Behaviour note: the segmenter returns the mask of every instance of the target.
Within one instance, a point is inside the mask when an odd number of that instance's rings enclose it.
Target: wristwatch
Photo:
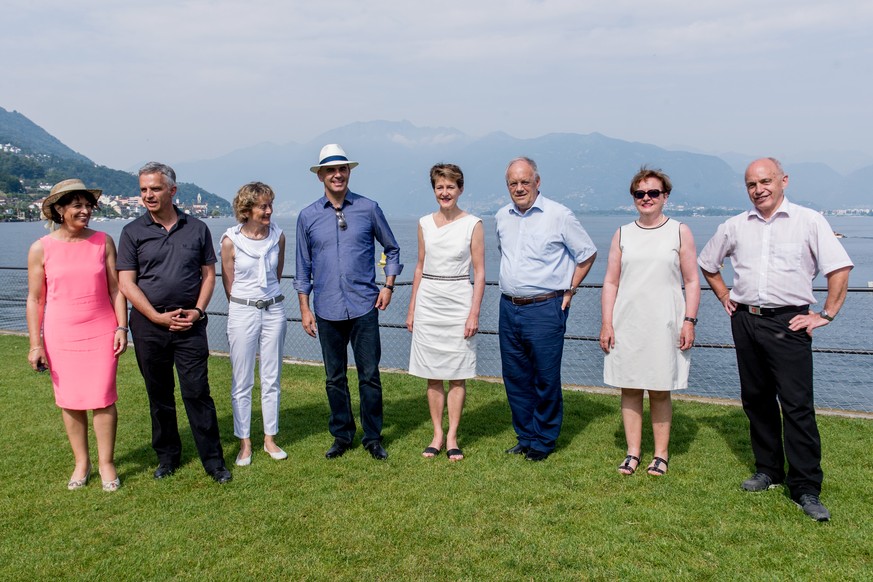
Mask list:
[[[697,318],[689,317],[686,316],[684,319],[685,322],[689,322],[693,324],[692,325],[696,326],[698,322],[698,320]]]
[[[384,288],[387,289],[393,293],[395,286],[393,285],[386,285],[388,284],[384,285]]]
[[[574,287],[570,287],[569,291],[570,291],[573,296],[574,296],[577,294],[578,290],[578,286]]]
[[[193,309],[199,313],[200,319],[197,321],[207,321],[207,314],[201,309],[195,306]]]
[[[830,322],[834,321],[834,316],[829,315],[827,311],[823,309],[820,313],[820,316]]]

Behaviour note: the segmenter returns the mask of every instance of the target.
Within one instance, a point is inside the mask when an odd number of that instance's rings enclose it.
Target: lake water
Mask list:
[[[850,286],[865,289],[850,293],[838,319],[816,334],[815,377],[817,406],[873,412],[873,392],[868,388],[873,369],[873,292],[866,291],[868,281],[873,281],[873,217],[827,217],[833,229],[847,236],[841,241],[857,267],[850,273]],[[697,335],[688,393],[702,396],[739,399],[739,384],[728,318],[710,291],[702,294]],[[602,385],[602,355],[596,341],[600,326],[600,289],[596,287],[581,289],[571,308],[562,371],[565,384]],[[381,316],[384,367],[406,369],[409,353],[409,335],[404,325],[417,252],[417,218],[388,218],[401,249],[401,259],[405,266],[389,308]],[[307,360],[321,360],[318,341],[308,337],[300,328],[298,306],[290,277],[294,275],[295,218],[278,216],[273,219],[287,234],[285,274],[282,285],[291,322],[285,346],[286,356]],[[496,333],[499,289],[494,285],[488,285],[480,317],[479,354],[479,375],[499,377],[501,373]],[[42,223],[0,223],[0,234],[5,244],[0,247],[0,267],[24,268],[29,244],[46,233]],[[27,275],[22,271],[0,270],[0,329],[25,330],[23,300]],[[585,283],[592,286],[602,284],[610,240],[618,227],[631,221],[631,216],[582,216],[578,217],[598,248],[598,257]],[[226,352],[227,344],[223,315],[227,305],[220,281],[210,305],[210,348]],[[497,281],[499,261],[493,217],[484,217],[486,244],[486,280]],[[699,251],[725,217],[680,217],[692,230]],[[236,223],[232,218],[207,219],[217,249],[222,232]],[[117,241],[126,220],[95,221],[91,226],[108,233]],[[826,286],[822,276],[815,281],[817,288]],[[816,294],[820,303],[826,294],[821,290]],[[728,271],[724,277],[729,283],[732,277]]]
[[[868,282],[873,280],[873,217],[830,216],[828,220],[834,230],[847,236],[841,241],[855,264],[850,276],[850,287],[866,287]],[[0,238],[4,243],[0,248],[0,267],[25,267],[29,245],[47,232],[41,223],[0,223]],[[598,248],[598,257],[585,283],[602,284],[611,237],[618,227],[631,221],[633,216],[603,215],[578,217]],[[389,222],[401,248],[401,259],[406,268],[397,281],[411,281],[417,254],[417,218],[389,218]],[[698,252],[727,217],[679,217],[679,220],[688,224],[694,235]],[[497,279],[499,260],[493,217],[483,217],[486,239],[486,279],[493,282]],[[285,232],[287,241],[285,275],[294,275],[295,226],[297,218],[278,216],[273,219]],[[126,220],[107,220],[91,223],[93,228],[107,232],[117,241]],[[222,232],[237,222],[231,218],[207,219],[217,249]],[[825,278],[820,275],[815,282],[816,286],[825,286]],[[724,278],[730,282],[729,271]]]

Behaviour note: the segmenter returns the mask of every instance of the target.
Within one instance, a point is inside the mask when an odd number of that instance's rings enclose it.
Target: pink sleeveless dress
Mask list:
[[[116,377],[117,363],[113,348],[114,332],[118,324],[108,291],[105,260],[106,233],[96,232],[89,238],[79,242],[64,242],[48,236],[42,237],[46,283],[46,303],[43,327],[44,341],[57,407],[74,410],[92,410],[106,407],[117,401]]]

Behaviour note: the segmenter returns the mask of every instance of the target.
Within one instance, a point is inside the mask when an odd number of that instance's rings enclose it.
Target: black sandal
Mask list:
[[[668,462],[665,458],[657,457],[654,457],[652,462],[647,469],[648,474],[654,476],[662,476],[666,474],[666,470],[668,466]],[[659,466],[663,464],[664,468],[663,469]]]
[[[619,473],[623,475],[629,476],[634,474],[641,461],[639,457],[631,455],[627,455],[622,464],[618,468]],[[634,459],[637,463],[637,467],[631,467],[630,462]]]

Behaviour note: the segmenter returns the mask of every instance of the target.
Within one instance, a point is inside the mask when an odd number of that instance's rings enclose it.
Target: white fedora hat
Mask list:
[[[321,150],[319,156],[319,162],[310,168],[311,172],[316,173],[323,167],[343,165],[348,165],[350,169],[354,168],[358,166],[358,162],[348,160],[346,154],[340,145],[336,144],[327,144]]]

